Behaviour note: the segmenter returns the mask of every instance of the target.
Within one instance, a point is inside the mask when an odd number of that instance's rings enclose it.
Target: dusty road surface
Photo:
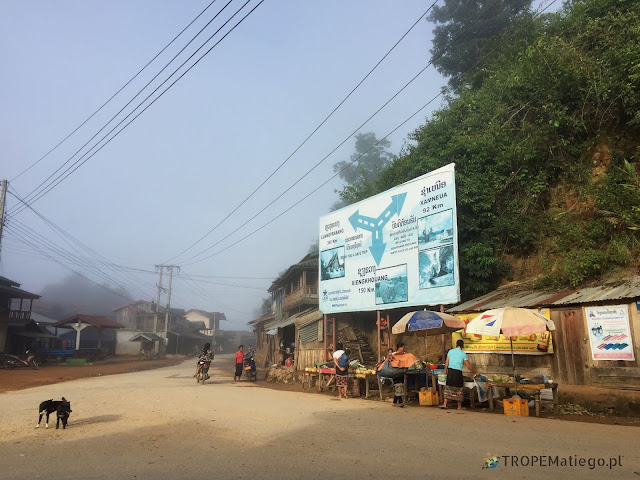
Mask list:
[[[42,367],[38,370],[33,370],[29,368],[19,368],[10,370],[0,369],[0,392],[18,390],[83,378],[93,377],[139,371],[180,364],[185,358],[171,356],[161,359],[143,360],[130,356],[120,356],[81,366],[71,366],[50,364]]]
[[[424,407],[393,408],[387,403],[357,399],[339,400],[322,395],[273,390],[246,382],[234,384],[227,358],[216,358],[210,382],[199,386],[193,377],[194,360],[175,366],[148,371],[84,379],[0,394],[0,479],[8,479],[256,479],[350,479],[355,478],[414,479],[527,479],[531,478],[600,479],[611,476],[621,479],[640,479],[640,464],[637,447],[640,431],[637,427],[589,424],[530,418],[518,418]],[[49,429],[35,428],[40,401],[63,396],[70,400],[73,412],[67,430],[55,430],[54,414]],[[497,454],[498,466],[494,469],[483,469],[485,458]],[[609,469],[610,457],[623,464]],[[595,468],[588,468],[591,457]]]

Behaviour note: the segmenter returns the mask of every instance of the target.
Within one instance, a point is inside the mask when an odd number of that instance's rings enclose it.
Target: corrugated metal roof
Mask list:
[[[640,275],[626,281],[612,282],[599,286],[570,290],[543,291],[525,287],[521,284],[506,285],[494,291],[446,310],[450,313],[457,313],[483,311],[496,308],[509,307],[529,308],[574,305],[589,303],[606,302],[624,299],[635,299],[640,298]]]

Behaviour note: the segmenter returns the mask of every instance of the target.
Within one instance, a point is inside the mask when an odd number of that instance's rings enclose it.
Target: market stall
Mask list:
[[[406,331],[413,332],[417,335],[424,335],[425,345],[425,360],[428,353],[427,344],[427,336],[439,335],[453,332],[462,329],[465,325],[464,321],[446,313],[424,310],[420,311],[410,312],[403,316],[392,328],[392,333],[399,334],[406,332]],[[422,374],[425,378],[423,386],[435,394],[438,389],[438,384],[437,375],[444,373],[444,365],[436,365],[423,362],[424,368],[410,369],[404,374],[404,395],[403,402],[406,404],[408,393],[416,393],[419,395],[421,390],[420,381]],[[442,397],[441,391],[434,401],[429,404],[437,405]],[[413,389],[409,390],[409,379],[413,380]]]
[[[538,313],[527,309],[511,307],[489,310],[477,316],[467,324],[466,331],[473,334],[497,336],[501,334],[510,339],[512,367],[513,375],[508,382],[500,381],[487,381],[490,410],[493,410],[494,402],[493,387],[504,388],[506,395],[506,401],[514,399],[521,400],[517,389],[533,392],[536,411],[536,415],[539,416],[540,410],[540,391],[548,388],[552,390],[554,405],[554,413],[558,410],[558,404],[557,383],[548,382],[544,377],[535,382],[524,382],[516,373],[513,344],[513,339],[521,335],[537,334],[555,330],[555,323]],[[511,398],[511,389],[515,391]]]

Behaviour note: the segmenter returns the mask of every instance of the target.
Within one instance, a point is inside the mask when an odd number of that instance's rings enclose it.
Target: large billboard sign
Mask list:
[[[319,285],[320,310],[324,313],[382,310],[401,307],[458,303],[460,298],[457,238],[457,225],[454,165],[453,163],[384,192],[320,218],[320,240]]]

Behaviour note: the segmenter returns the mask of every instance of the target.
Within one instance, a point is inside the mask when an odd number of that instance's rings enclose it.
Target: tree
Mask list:
[[[444,6],[435,6],[427,18],[430,21],[435,23],[433,45],[430,51],[433,63],[441,74],[450,77],[449,85],[456,93],[464,82],[465,72],[481,69],[487,61],[482,58],[494,48],[500,38],[514,22],[529,15],[531,0],[445,0]]]
[[[355,134],[355,151],[350,157],[350,161],[340,161],[333,165],[334,172],[338,172],[340,177],[346,184],[339,193],[341,200],[332,205],[332,210],[337,209],[366,197],[369,192],[373,190],[373,186],[380,174],[392,161],[393,155],[387,150],[391,144],[388,139],[378,140],[374,132]]]
[[[313,240],[309,247],[307,254],[315,253],[319,252],[319,239],[317,238],[314,240]]]
[[[262,302],[260,306],[254,310],[254,314],[258,317],[265,315],[272,312],[272,299],[267,297],[262,299]]]

